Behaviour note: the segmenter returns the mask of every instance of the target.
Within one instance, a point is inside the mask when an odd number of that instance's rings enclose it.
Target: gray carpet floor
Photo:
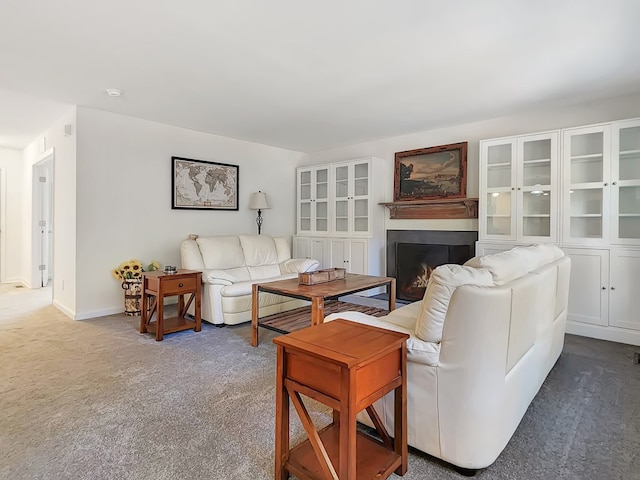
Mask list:
[[[166,336],[163,343],[137,331],[139,318],[116,315],[84,321],[72,321],[56,310],[44,294],[14,291],[0,295],[0,479],[160,479],[273,479],[274,401],[275,333],[262,330],[260,347],[251,348],[249,325],[220,328],[205,324],[201,333],[186,331]],[[505,450],[493,465],[477,473],[476,479],[640,479],[640,365],[633,365],[633,353],[640,348],[568,335],[563,353]],[[406,479],[464,479],[451,466],[412,449]],[[310,407],[315,423],[322,425],[330,422],[329,410],[317,403]],[[305,437],[294,413],[292,425],[293,444]]]

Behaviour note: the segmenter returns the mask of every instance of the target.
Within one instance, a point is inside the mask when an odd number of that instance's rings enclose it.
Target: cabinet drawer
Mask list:
[[[162,282],[163,284],[163,291],[165,295],[176,294],[180,294],[186,292],[194,292],[196,288],[196,278],[192,277],[186,278],[166,279]]]

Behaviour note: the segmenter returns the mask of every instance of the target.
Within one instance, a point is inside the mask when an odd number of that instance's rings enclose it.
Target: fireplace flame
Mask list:
[[[422,263],[421,266],[422,272],[416,276],[414,280],[411,285],[412,288],[426,288],[430,276],[433,269],[432,267],[426,264]]]

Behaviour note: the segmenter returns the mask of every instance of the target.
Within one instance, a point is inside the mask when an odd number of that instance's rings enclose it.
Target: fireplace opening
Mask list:
[[[473,254],[469,245],[448,245],[405,243],[396,243],[396,295],[399,300],[417,301],[423,298],[430,274],[438,266],[451,263],[462,264],[471,258]]]

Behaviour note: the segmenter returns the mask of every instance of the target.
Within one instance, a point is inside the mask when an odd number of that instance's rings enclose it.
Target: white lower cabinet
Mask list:
[[[600,249],[564,248],[565,253],[572,259],[569,300],[567,332],[612,341],[640,345],[640,298],[637,293],[637,286],[640,282],[640,250],[622,248]]]
[[[637,285],[640,285],[640,249],[624,248],[602,248],[562,247],[565,254],[571,258],[571,270],[567,324],[567,333],[574,334],[629,344],[640,345],[640,296],[637,292]],[[486,242],[476,242],[476,255],[490,255],[511,249],[516,245],[512,243]]]
[[[325,268],[329,266],[328,257],[328,244],[326,238],[321,238],[298,236],[300,237],[293,237],[293,258],[301,258],[314,259],[319,261],[319,268]]]
[[[640,250],[615,249],[611,251],[611,280],[609,288],[610,298],[610,318],[609,325],[634,330],[640,332],[640,295],[638,295],[638,287],[640,283]]]
[[[332,267],[345,268],[348,273],[363,274],[368,274],[368,240],[364,239],[358,239],[354,240],[350,239],[332,238],[330,241],[330,263]]]
[[[563,252],[571,258],[571,271],[569,293],[568,320],[572,322],[578,322],[595,325],[608,326],[609,286],[609,251],[596,249],[577,249],[565,248]]]

